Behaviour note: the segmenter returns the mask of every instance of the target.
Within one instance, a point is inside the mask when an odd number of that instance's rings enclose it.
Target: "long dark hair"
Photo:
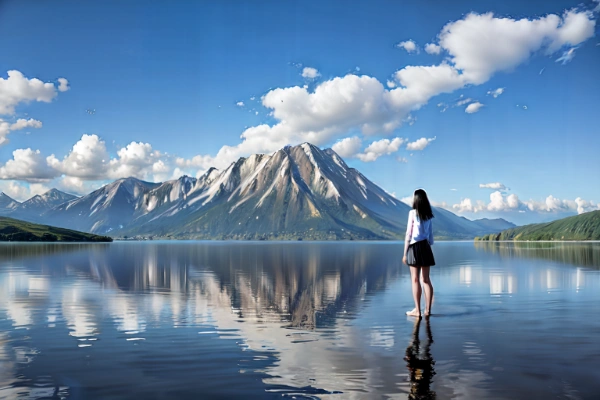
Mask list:
[[[413,203],[412,207],[416,212],[420,221],[426,221],[434,217],[431,206],[426,193],[423,189],[418,189],[414,192]]]

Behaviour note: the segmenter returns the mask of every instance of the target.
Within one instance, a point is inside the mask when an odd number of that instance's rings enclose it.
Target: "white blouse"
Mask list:
[[[416,213],[416,210],[412,209],[409,213],[405,241],[405,246],[404,255],[407,255],[408,246],[419,241],[427,239],[430,245],[434,244],[433,233],[432,219],[425,221],[421,221]]]

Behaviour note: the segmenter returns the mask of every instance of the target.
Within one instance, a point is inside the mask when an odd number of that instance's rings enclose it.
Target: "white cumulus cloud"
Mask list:
[[[477,85],[486,82],[495,72],[510,71],[540,51],[553,54],[564,46],[575,46],[594,35],[595,20],[590,12],[570,10],[561,16],[551,15],[542,18],[516,19],[496,17],[492,14],[469,14],[460,20],[447,24],[438,35],[439,46],[449,54],[449,58],[438,65],[424,66],[407,66],[395,72],[393,83],[397,86],[392,88],[372,77],[351,74],[322,82],[312,92],[305,86],[271,89],[262,99],[262,104],[275,120],[275,124],[263,124],[248,128],[241,135],[241,143],[223,146],[215,156],[216,162],[225,166],[239,157],[259,152],[271,152],[287,144],[298,144],[306,141],[319,145],[333,141],[353,131],[358,131],[365,135],[390,134],[402,124],[410,113],[419,109],[433,97],[445,93],[449,93],[469,85]],[[489,36],[503,46],[489,46]],[[476,104],[469,107],[469,112],[482,107]],[[411,50],[413,45],[402,42]]]
[[[579,197],[574,200],[559,199],[549,194],[544,201],[531,200],[522,202],[516,194],[505,195],[500,191],[494,191],[490,196],[489,204],[479,200],[474,203],[470,198],[462,199],[461,203],[453,205],[453,209],[460,213],[467,212],[475,213],[483,211],[496,212],[523,212],[526,210],[530,212],[543,213],[568,213],[570,212],[579,214],[600,209],[600,204],[590,201],[584,200]]]
[[[409,53],[418,52],[418,48],[416,44],[413,40],[409,40],[398,43],[396,46],[399,48],[403,48],[405,50]]]
[[[590,201],[584,200],[579,197],[575,198],[575,203],[577,207],[576,211],[579,215],[580,214],[587,212],[598,210],[600,210],[600,203],[596,203],[592,201]]]
[[[19,130],[24,129],[29,127],[34,128],[40,128],[42,127],[42,123],[41,121],[30,118],[31,119],[21,119],[21,118],[11,125],[10,130],[14,131],[15,130]]]
[[[68,80],[65,78],[59,78],[58,81],[59,82],[58,91],[63,92],[65,92],[69,90],[70,88]]]
[[[26,103],[34,101],[50,103],[57,95],[57,89],[53,83],[46,83],[36,78],[28,79],[19,71],[15,70],[11,70],[7,72],[8,78],[0,78],[0,115],[10,115],[14,114],[16,106],[21,103]]]
[[[47,159],[42,156],[39,150],[28,149],[17,149],[13,151],[13,158],[7,161],[0,169],[0,179],[7,180],[20,180],[32,182],[38,182],[48,180],[57,177],[60,173],[48,165]]]
[[[481,188],[484,188],[496,190],[505,191],[510,189],[503,184],[499,182],[491,182],[493,183],[479,184],[480,189]]]
[[[436,139],[436,137],[432,138],[421,138],[413,142],[408,143],[406,148],[410,151],[419,151],[425,149],[429,144],[430,143]]]
[[[444,27],[439,35],[439,42],[442,48],[450,53],[450,59],[454,67],[462,72],[466,82],[473,84],[483,84],[495,73],[501,71],[509,71],[527,60],[534,53],[541,50],[550,55],[564,46],[576,46],[594,35],[595,19],[590,12],[572,10],[564,13],[562,17],[554,14],[534,19],[517,19],[495,17],[492,13],[481,14],[471,13],[461,20],[449,23]],[[494,42],[501,45],[490,46],[489,38],[494,38]]]
[[[38,120],[32,119],[19,119],[15,122],[11,123],[0,118],[0,146],[8,143],[9,141],[7,137],[9,133],[13,131],[20,130],[28,128],[42,128],[42,122]]]
[[[437,44],[449,57],[438,65],[422,66],[405,66],[394,73],[393,88],[373,77],[350,74],[326,80],[310,90],[306,85],[272,89],[262,97],[262,105],[276,122],[252,126],[242,132],[240,142],[224,146],[212,158],[214,166],[221,168],[240,157],[255,153],[269,153],[288,144],[295,144],[307,141],[319,145],[332,142],[354,131],[366,136],[391,134],[406,121],[408,115],[418,110],[434,96],[455,91],[469,85],[478,85],[486,82],[496,73],[502,71],[509,72],[537,53],[552,55],[569,47],[575,47],[594,35],[596,21],[592,12],[573,9],[561,15],[550,14],[543,17],[517,19],[472,13],[443,27],[436,40]],[[58,90],[54,84],[26,78],[19,71],[9,71],[7,80],[0,78],[0,114],[12,114],[17,104],[33,101],[51,102]],[[87,154],[88,158],[78,158],[79,152],[74,151],[61,160],[51,155],[51,166],[71,178],[88,179],[95,176],[109,176],[115,172],[115,162],[110,159],[103,144],[96,143],[94,154]],[[424,148],[431,141],[423,138],[406,146],[410,151]],[[401,47],[410,52],[418,52],[418,47],[414,41],[404,41]],[[149,174],[157,160],[150,152],[151,166],[141,168],[140,174]],[[503,45],[489,46],[489,37]],[[100,153],[100,159],[89,163],[84,160],[93,159]],[[168,163],[166,158],[162,156],[163,163]]]
[[[362,141],[359,137],[356,136],[352,137],[348,137],[340,140],[335,143],[332,147],[333,150],[342,157],[353,157],[359,152],[362,145]]]
[[[320,76],[321,75],[317,69],[310,67],[304,67],[302,71],[302,77],[309,79],[314,79]]]
[[[180,158],[182,157],[176,158],[175,162],[178,167],[186,170],[193,169],[206,170],[213,166],[215,162],[214,158],[210,156],[196,155],[190,159]]]
[[[73,146],[69,154],[60,160],[53,154],[48,157],[48,164],[53,168],[62,174],[73,177],[81,178],[85,180],[96,180],[107,179],[108,175],[110,157],[106,148],[105,142],[100,139],[97,135],[90,135],[84,134],[80,140]]]
[[[562,200],[555,197],[550,194],[545,200],[541,202],[533,200],[526,202],[527,207],[530,211],[545,212],[549,213],[574,211],[577,209],[577,205],[575,201],[569,200]]]
[[[370,162],[374,161],[380,157],[384,155],[388,155],[398,151],[400,147],[406,140],[402,138],[397,137],[391,140],[389,139],[381,139],[381,140],[372,142],[362,153],[357,154],[357,156],[361,161],[366,162]]]
[[[46,193],[50,188],[43,184],[37,183],[21,183],[13,181],[4,181],[0,183],[0,191],[4,193],[14,199],[21,202],[27,200],[36,195]]]
[[[524,204],[520,202],[516,194],[512,194],[505,197],[500,191],[496,191],[490,194],[490,202],[486,207],[488,211],[501,211],[516,210],[520,208]]]
[[[499,97],[504,92],[505,88],[496,88],[498,89],[488,91],[487,94],[492,96],[495,98]]]
[[[160,160],[161,156],[160,152],[153,149],[149,143],[136,142],[132,142],[117,152],[118,157],[110,160],[109,165],[109,178],[114,179],[123,178],[132,176],[146,179],[151,178],[155,172],[164,173],[164,161]]]
[[[481,209],[477,209],[473,206],[473,202],[468,198],[466,198],[461,200],[459,204],[455,204],[451,207],[459,213],[470,212],[474,212],[481,211]]]
[[[470,104],[465,108],[465,112],[470,114],[478,112],[478,111],[485,105],[479,102],[475,102]]]
[[[117,157],[111,158],[107,150],[105,142],[98,136],[84,134],[67,155],[61,161],[53,154],[47,158],[48,165],[59,173],[72,178],[78,178],[82,181],[116,179],[128,177],[134,177],[151,180],[156,179],[155,174],[165,177],[165,160],[161,160],[162,154],[158,151],[154,150],[149,143],[133,142],[117,151]]]
[[[262,99],[263,106],[272,110],[271,114],[278,122],[273,125],[264,124],[248,128],[241,135],[242,143],[234,146],[223,146],[215,157],[219,163],[228,164],[241,156],[257,153],[268,153],[291,143],[309,142],[318,145],[324,144],[357,127],[364,135],[389,134],[399,126],[409,110],[402,110],[402,104],[397,106],[379,81],[372,77],[349,74],[342,78],[335,78],[318,85],[311,93],[307,88],[298,86],[289,88],[271,90]]]
[[[440,54],[441,50],[442,50],[441,46],[431,43],[429,43],[425,45],[425,51],[429,54]]]

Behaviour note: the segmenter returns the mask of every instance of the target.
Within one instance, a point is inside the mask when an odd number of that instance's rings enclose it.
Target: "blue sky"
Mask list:
[[[126,174],[154,181],[170,179],[184,173],[199,175],[211,165],[224,167],[235,158],[309,140],[323,148],[334,146],[350,165],[399,198],[409,196],[416,187],[425,187],[433,201],[469,218],[500,217],[519,223],[547,220],[598,208],[600,201],[597,110],[600,103],[600,55],[597,2],[549,1],[455,1],[443,8],[433,1],[371,1],[363,4],[265,1],[166,2],[162,1],[94,2],[64,1],[44,2],[10,1],[0,2],[0,175],[0,190],[20,200],[53,187],[81,194]],[[35,86],[33,78],[54,86]],[[406,94],[395,96],[401,88],[409,88]],[[9,79],[8,71],[20,72]],[[59,77],[68,80],[60,87]]]

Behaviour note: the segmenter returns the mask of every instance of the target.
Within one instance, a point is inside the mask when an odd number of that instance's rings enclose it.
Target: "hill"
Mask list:
[[[594,211],[566,218],[547,223],[533,224],[512,228],[499,233],[489,234],[475,239],[477,240],[513,240],[524,241],[528,240],[532,241],[541,240],[600,240],[600,211]]]
[[[0,217],[0,241],[20,241],[67,242],[111,242],[112,238],[60,228],[32,223],[5,217]]]

